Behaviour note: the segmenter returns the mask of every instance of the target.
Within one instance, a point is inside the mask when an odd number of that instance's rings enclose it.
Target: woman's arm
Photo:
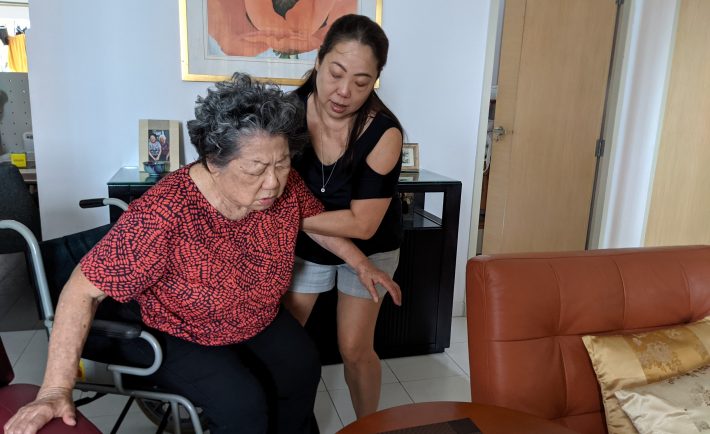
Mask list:
[[[83,346],[89,331],[90,325],[98,304],[107,296],[88,280],[77,265],[61,293],[58,303],[52,332],[50,337],[48,357],[44,380],[35,400],[21,408],[4,426],[5,434],[26,434],[35,433],[53,418],[61,417],[64,423],[71,426],[76,424],[75,410],[72,399],[72,391]]]
[[[308,234],[311,238],[324,248],[339,257],[357,273],[360,280],[370,293],[372,298],[376,304],[379,300],[379,296],[375,286],[377,284],[381,284],[391,296],[396,305],[401,306],[401,291],[399,286],[389,275],[378,268],[353,244],[351,240],[345,238],[325,236],[316,234]]]
[[[375,234],[390,204],[391,198],[378,198],[376,199],[368,199],[352,200],[348,209],[326,212],[304,219],[302,228],[306,233],[361,239],[369,239]],[[397,128],[390,128],[384,134],[365,160],[371,169],[381,175],[391,172],[399,161],[402,147],[402,134]]]

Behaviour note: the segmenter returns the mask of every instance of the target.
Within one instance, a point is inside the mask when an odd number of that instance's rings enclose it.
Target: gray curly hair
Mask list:
[[[207,162],[218,167],[223,167],[238,156],[245,140],[260,134],[281,135],[286,138],[292,155],[301,149],[307,137],[307,130],[303,127],[304,111],[303,104],[295,94],[285,93],[276,85],[260,83],[244,73],[235,73],[230,79],[216,84],[214,89],[209,89],[206,97],[198,97],[196,101],[195,119],[187,122],[189,136],[198,153],[200,162],[207,168]]]

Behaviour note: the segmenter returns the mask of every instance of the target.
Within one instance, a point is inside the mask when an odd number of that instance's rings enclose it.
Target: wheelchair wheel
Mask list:
[[[136,398],[135,402],[148,419],[157,426],[159,426],[166,412],[170,413],[170,404],[161,401],[142,398]],[[181,406],[179,406],[180,428],[182,433],[191,434],[195,432],[188,412]],[[170,415],[164,432],[173,433],[174,429],[173,417]],[[200,424],[206,428],[206,421],[200,408],[196,408],[200,419]]]

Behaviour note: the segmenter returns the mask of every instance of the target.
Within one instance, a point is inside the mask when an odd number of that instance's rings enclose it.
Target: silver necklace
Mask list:
[[[322,162],[321,160],[321,162],[322,182],[321,193],[325,193],[326,189],[326,187],[332,176],[334,172],[336,166],[339,159],[334,163],[334,164],[329,175],[327,179],[325,179],[324,172],[324,166]]]
[[[320,190],[322,194],[326,192],[326,188],[334,172],[340,157],[338,157],[334,163],[329,175],[326,180],[324,173],[324,167],[322,158],[319,158],[321,164],[322,186]],[[321,151],[323,151],[324,142],[323,141],[322,128],[320,132],[320,136],[321,142],[320,140]]]

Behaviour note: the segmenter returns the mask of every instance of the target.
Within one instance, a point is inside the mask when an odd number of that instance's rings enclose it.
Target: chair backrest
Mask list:
[[[49,240],[40,243],[40,249],[49,291],[51,297],[52,305],[56,306],[59,295],[74,269],[86,253],[107,234],[111,227],[110,224]],[[33,270],[32,266],[27,268]]]
[[[471,389],[472,401],[511,408],[559,422],[576,431],[587,434],[603,434],[606,430],[598,382],[580,336],[588,334],[613,334],[687,323],[698,320],[710,314],[710,247],[690,247],[625,249],[559,253],[485,256],[470,259],[467,268],[467,306]]]
[[[12,367],[5,350],[1,336],[0,339],[0,387],[3,387],[9,384],[14,378],[14,373]]]
[[[41,239],[39,209],[20,173],[18,168],[8,162],[0,162],[0,220],[9,219],[18,221],[28,227],[34,234],[37,239]],[[25,247],[25,240],[18,234],[11,230],[0,230],[0,254],[22,252]]]

